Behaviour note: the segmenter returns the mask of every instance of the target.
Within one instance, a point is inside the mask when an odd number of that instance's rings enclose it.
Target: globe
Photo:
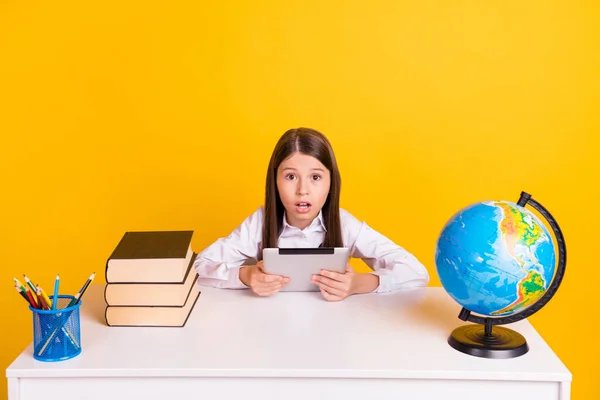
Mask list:
[[[527,209],[516,204],[506,201],[484,201],[469,206],[458,212],[447,222],[440,235],[436,249],[435,260],[439,277],[443,286],[453,299],[468,310],[487,316],[500,316],[511,315],[532,305],[546,292],[554,276],[556,259],[556,252],[549,232],[537,216]]]
[[[527,317],[540,310],[554,295],[561,283],[566,267],[566,248],[563,235],[556,221],[546,209],[526,192],[522,192],[518,202],[495,200],[477,202],[459,210],[444,225],[438,239],[435,252],[435,263],[441,283],[452,299],[463,307],[459,315],[460,319],[476,323],[456,328],[448,339],[449,345],[462,352],[476,356],[492,358],[509,358],[525,354],[529,348],[524,337],[512,329],[494,326],[516,322]],[[526,207],[527,204],[536,209],[553,231],[555,242],[541,219]]]

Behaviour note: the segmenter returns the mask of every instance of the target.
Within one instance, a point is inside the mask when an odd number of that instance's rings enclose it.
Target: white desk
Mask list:
[[[327,303],[316,293],[281,293],[271,298],[256,297],[248,290],[219,290],[205,287],[185,328],[137,328],[107,327],[104,323],[103,285],[92,285],[84,297],[81,333],[82,353],[74,359],[55,363],[40,362],[33,359],[31,344],[7,369],[9,400],[186,399],[302,400],[309,399],[483,399],[490,400],[569,399],[572,375],[528,322],[522,321],[509,326],[525,335],[531,350],[519,358],[494,360],[474,357],[456,351],[447,344],[447,337],[454,328],[465,323],[457,318],[460,308],[440,287],[394,294],[373,294],[354,296],[338,303]]]

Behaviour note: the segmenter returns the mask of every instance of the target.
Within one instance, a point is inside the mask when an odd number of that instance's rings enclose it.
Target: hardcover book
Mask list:
[[[184,306],[188,298],[192,293],[197,276],[193,266],[196,255],[195,253],[191,258],[183,281],[179,283],[110,283],[105,286],[104,296],[107,304],[110,306],[153,306],[180,307]]]
[[[135,327],[184,327],[201,293],[194,284],[192,290],[185,303],[182,307],[143,306],[107,306],[105,312],[105,319],[108,326]]]
[[[126,232],[108,259],[106,264],[105,275],[107,283],[185,283],[189,265],[194,253],[191,248],[191,240],[193,231],[141,231],[137,232]]]

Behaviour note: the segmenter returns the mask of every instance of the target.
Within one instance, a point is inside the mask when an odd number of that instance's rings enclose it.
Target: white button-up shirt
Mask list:
[[[410,253],[383,235],[369,227],[365,222],[360,222],[347,211],[340,209],[341,227],[344,247],[351,248],[350,257],[360,258],[374,270],[370,273],[379,275],[379,285],[374,292],[386,292],[427,285],[429,281],[429,275],[425,267]],[[219,239],[200,253],[193,264],[199,276],[198,285],[224,288],[248,288],[239,280],[239,268],[249,260],[260,260],[259,251],[262,239],[264,209],[261,207],[251,215],[227,237]],[[308,227],[302,229],[289,225],[284,214],[282,231],[279,236],[278,248],[315,248],[321,246],[327,232],[321,211]]]

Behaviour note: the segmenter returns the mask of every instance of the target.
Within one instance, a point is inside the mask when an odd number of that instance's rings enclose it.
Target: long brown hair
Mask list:
[[[277,189],[277,169],[283,161],[297,152],[314,157],[320,161],[330,172],[331,179],[330,190],[326,201],[323,206],[322,211],[325,227],[327,231],[322,247],[343,247],[343,241],[341,230],[339,207],[341,184],[341,178],[333,150],[331,144],[323,134],[313,129],[303,127],[289,130],[284,133],[276,144],[269,163],[266,180],[266,189],[264,213],[262,247],[258,255],[262,255],[263,248],[277,248],[278,238],[282,228],[284,208]]]

